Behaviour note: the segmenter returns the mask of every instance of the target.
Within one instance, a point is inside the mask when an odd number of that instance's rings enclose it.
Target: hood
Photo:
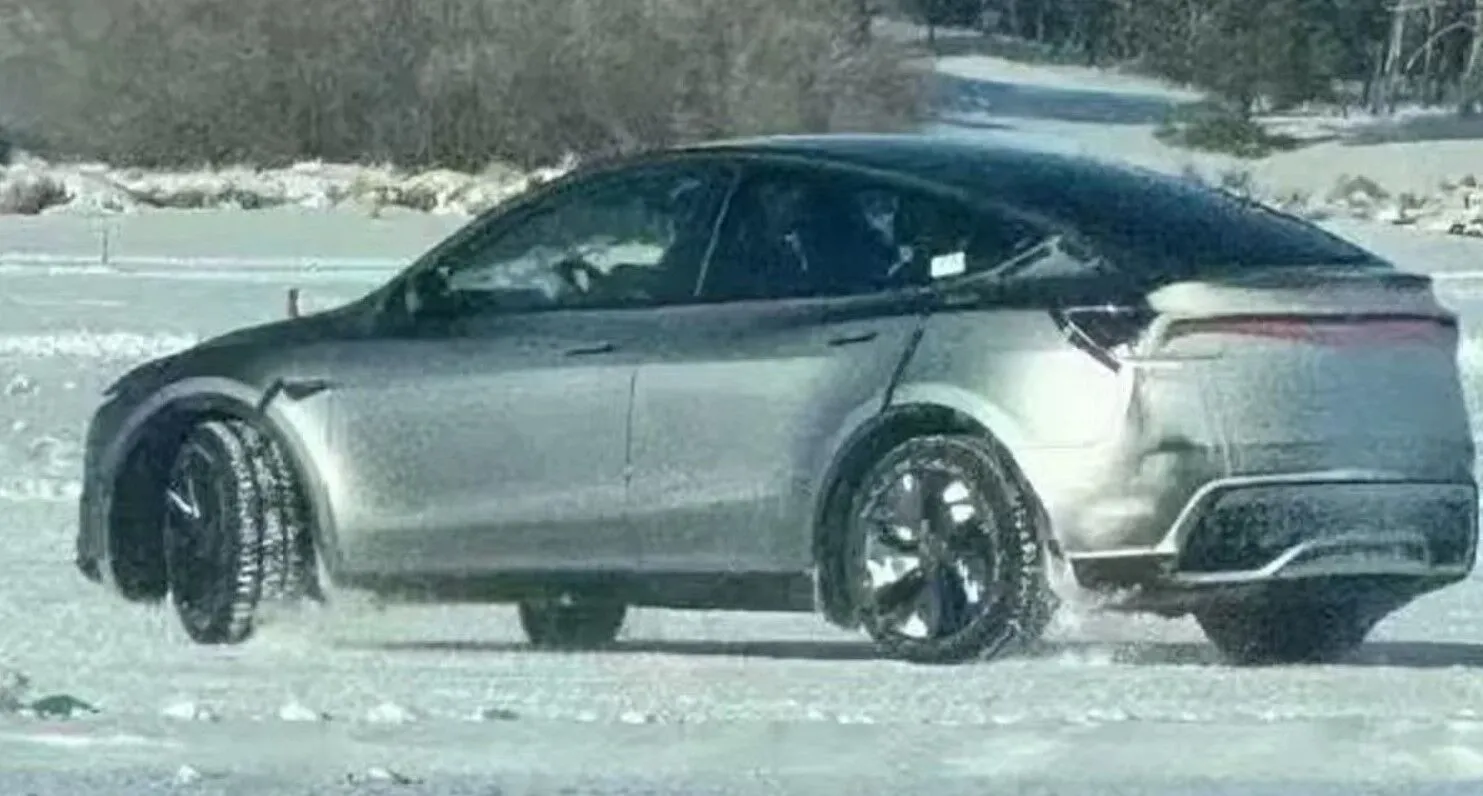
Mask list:
[[[364,308],[357,302],[334,309],[295,318],[289,318],[234,330],[203,341],[182,354],[209,351],[225,347],[242,345],[274,347],[343,336],[355,333],[361,320],[365,317]]]
[[[112,397],[142,391],[151,391],[159,385],[173,380],[184,372],[194,370],[213,355],[230,348],[243,347],[265,350],[274,350],[303,343],[349,336],[363,333],[370,317],[370,304],[362,301],[310,315],[280,320],[234,330],[203,341],[188,349],[142,363],[124,374],[105,390],[104,395]]]

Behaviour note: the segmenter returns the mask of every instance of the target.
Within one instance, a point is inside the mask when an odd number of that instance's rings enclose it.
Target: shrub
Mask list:
[[[140,166],[182,166],[228,162],[273,164],[308,159],[476,169],[498,159],[525,166],[550,163],[565,155],[598,156],[716,136],[770,132],[898,129],[919,118],[923,78],[906,53],[886,43],[859,41],[850,3],[839,0],[111,0],[0,0],[0,54],[0,117],[59,154]]]
[[[1278,151],[1294,149],[1299,142],[1291,137],[1271,133],[1257,121],[1235,112],[1212,106],[1197,106],[1191,109],[1175,112],[1156,132],[1156,137],[1167,144],[1200,150],[1224,153],[1246,158],[1261,158]]]
[[[0,215],[11,214],[35,215],[50,207],[66,203],[70,199],[65,185],[48,175],[20,167],[0,168]]]

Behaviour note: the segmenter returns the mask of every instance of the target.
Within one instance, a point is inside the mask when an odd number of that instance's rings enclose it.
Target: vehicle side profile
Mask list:
[[[1326,661],[1350,652],[1385,615],[1470,573],[1478,536],[1473,444],[1457,366],[1458,320],[1437,302],[1430,282],[1305,222],[1220,191],[1091,159],[917,135],[819,135],[722,142],[650,153],[568,174],[476,219],[367,297],[340,308],[231,333],[132,370],[109,389],[88,430],[77,559],[81,571],[132,601],[172,600],[191,639],[213,645],[246,640],[263,601],[319,600],[339,587],[369,591],[387,600],[515,602],[531,643],[551,647],[601,646],[617,638],[628,607],[817,611],[837,626],[865,629],[885,655],[932,663],[991,657],[1037,639],[1066,588],[1091,592],[1112,609],[1192,616],[1232,662]]]

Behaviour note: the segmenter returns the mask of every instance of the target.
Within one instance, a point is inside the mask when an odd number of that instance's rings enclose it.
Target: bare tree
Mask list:
[[[387,161],[475,168],[497,158],[533,165],[573,153],[598,156],[706,136],[759,132],[899,128],[914,123],[920,110],[921,80],[907,54],[863,36],[857,0],[232,0],[0,0],[0,94],[12,123],[37,133],[59,152],[141,164],[241,161],[266,163],[305,158]]]

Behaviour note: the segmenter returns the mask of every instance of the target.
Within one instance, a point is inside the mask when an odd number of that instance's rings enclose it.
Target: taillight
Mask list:
[[[1127,356],[1155,318],[1155,313],[1145,308],[1117,306],[1073,307],[1053,310],[1052,317],[1070,342],[1113,370],[1121,368],[1121,358]]]
[[[1374,314],[1354,316],[1292,316],[1254,315],[1182,320],[1172,323],[1168,331],[1168,339],[1197,334],[1211,334],[1241,336],[1320,345],[1374,345],[1401,344],[1430,341],[1452,333],[1456,322],[1449,318],[1427,316]]]

